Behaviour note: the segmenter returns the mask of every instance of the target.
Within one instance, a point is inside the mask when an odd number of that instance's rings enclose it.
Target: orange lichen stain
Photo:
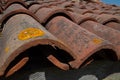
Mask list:
[[[44,34],[45,33],[41,30],[37,28],[29,28],[25,29],[19,33],[18,38],[20,40],[26,40],[34,37],[43,36]]]
[[[9,49],[9,47],[6,47],[5,50],[6,53],[8,53]]]
[[[99,44],[102,43],[102,40],[97,38],[94,38],[93,41],[95,44]]]

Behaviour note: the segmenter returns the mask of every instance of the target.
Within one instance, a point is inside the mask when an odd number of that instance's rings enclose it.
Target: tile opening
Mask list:
[[[116,52],[111,49],[102,49],[96,52],[87,59],[81,66],[85,66],[91,63],[92,62],[97,61],[104,60],[117,61],[118,60],[117,57]]]
[[[39,45],[32,47],[21,53],[13,60],[7,68],[5,72],[5,76],[7,72],[14,66],[22,59],[25,57],[29,57],[29,58],[28,62],[19,70],[23,69],[27,69],[25,68],[29,69],[33,69],[42,68],[54,67],[53,63],[50,62],[46,57],[50,55],[48,54],[51,54],[55,57],[60,61],[67,64],[68,62],[73,60],[72,56],[70,56],[67,52],[63,50],[58,48],[59,47],[55,47],[55,48],[50,45]]]

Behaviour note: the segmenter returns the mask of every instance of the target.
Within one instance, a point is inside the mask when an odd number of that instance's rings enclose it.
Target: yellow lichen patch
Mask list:
[[[6,53],[8,53],[9,49],[9,47],[6,47],[5,50]]]
[[[102,40],[97,38],[94,38],[93,41],[95,44],[99,44],[102,43]]]
[[[43,36],[44,34],[45,33],[41,30],[37,28],[29,28],[25,29],[19,33],[18,38],[20,40],[26,40],[34,37]]]

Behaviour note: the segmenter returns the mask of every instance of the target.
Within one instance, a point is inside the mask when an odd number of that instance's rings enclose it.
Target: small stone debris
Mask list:
[[[84,76],[83,76],[77,80],[98,80],[98,78],[94,75],[86,75]]]

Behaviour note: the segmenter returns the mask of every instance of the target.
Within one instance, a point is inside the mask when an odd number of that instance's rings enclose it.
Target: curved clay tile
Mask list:
[[[93,10],[94,14],[100,14],[98,15],[103,14],[111,14],[111,15],[115,13],[114,11],[108,10]]]
[[[112,11],[113,10],[117,11],[120,10],[120,7],[112,7]]]
[[[111,10],[113,8],[111,6],[107,6],[103,9],[106,10]]]
[[[120,23],[113,22],[109,22],[104,25],[111,27],[112,28],[120,31]]]
[[[70,2],[72,1],[67,1],[59,5],[56,5],[63,8],[65,8],[67,6],[69,6],[70,7],[72,3]]]
[[[100,14],[105,13],[103,11],[99,10],[93,10],[93,13],[96,14]]]
[[[96,4],[92,3],[88,3],[86,6],[86,9],[91,10],[95,10],[96,8]]]
[[[9,70],[5,76],[6,77],[10,76],[14,73],[20,69],[29,61],[29,57],[23,57],[20,61]]]
[[[43,3],[45,4],[41,4],[38,9],[33,13],[35,13],[40,9],[46,7],[50,7],[48,3]]]
[[[28,9],[29,10],[33,13],[35,13],[39,8],[40,7],[42,6],[39,4],[33,4],[35,5],[31,5]]]
[[[80,24],[80,26],[81,26],[86,29],[95,34],[106,40],[107,40],[115,45],[116,48],[118,52],[117,55],[118,59],[120,59],[120,53],[119,55],[120,51],[119,49],[120,47],[120,43],[119,45],[120,41],[120,31],[116,30],[111,28],[98,23],[91,21],[87,21],[85,22]],[[114,26],[113,25],[113,27],[114,27]]]
[[[88,10],[97,10],[97,8],[95,7],[88,7],[90,6],[86,7]]]
[[[111,16],[117,20],[112,19],[114,20],[110,20],[107,22],[103,24],[117,30],[120,30],[120,16],[110,15],[108,16]]]
[[[100,13],[99,14],[99,15],[104,14],[110,14],[111,15],[115,13],[111,11],[112,12],[108,11],[104,11]]]
[[[61,2],[53,2],[41,4],[40,4],[38,1],[39,5],[44,6],[44,5],[49,6],[56,5],[60,3]]]
[[[87,9],[85,5],[80,5],[80,8],[78,9]]]
[[[111,10],[106,10],[108,11],[103,11],[104,13],[114,15],[115,12]]]
[[[38,0],[37,2],[40,4],[45,4],[44,0]]]
[[[42,1],[38,0],[37,2],[42,3],[48,3],[55,2],[55,0],[40,0]],[[56,0],[56,1],[57,1],[58,0]]]
[[[120,16],[120,14],[115,14],[116,16]]]
[[[104,14],[100,14],[102,15],[97,16],[97,18],[96,18],[98,22],[102,24],[106,24],[106,23],[111,21],[111,22],[115,21],[113,22],[120,22],[117,18],[112,15]]]
[[[80,6],[81,6],[79,2],[77,1],[74,2],[73,0],[71,3],[71,6],[68,7],[71,7],[80,8]]]
[[[120,23],[120,17],[118,16],[105,14],[98,15],[92,14],[85,14],[85,16],[90,17],[96,19],[98,23],[108,26],[114,29],[118,29],[119,31],[120,27],[119,28],[120,24],[119,26]]]
[[[74,18],[75,19],[75,23],[80,24],[84,22],[89,20],[97,22],[94,18],[85,16],[74,12],[69,12]]]
[[[93,13],[85,13],[87,14],[83,14],[85,15],[83,16],[90,17],[96,20],[96,17],[100,15]]]
[[[38,0],[37,2],[40,4],[44,4],[48,3],[47,4],[56,2],[54,3],[61,3],[62,1],[62,3],[67,1],[65,0],[50,0],[52,1],[46,0],[47,1],[43,0],[43,1]]]
[[[10,20],[8,19],[17,14],[25,14],[29,15],[33,17],[39,22],[39,20],[34,14],[27,10],[23,9],[19,9],[14,11],[13,11],[7,14],[3,17],[2,18],[0,22],[2,23],[1,26],[1,28],[3,28],[5,23],[8,21],[6,20]]]
[[[13,4],[20,4],[26,8],[27,8],[27,5],[25,4],[26,3],[20,0],[11,0],[5,5],[4,10],[6,9]]]
[[[62,8],[56,7],[44,8],[46,7],[40,9],[34,14],[39,18],[40,22],[41,23],[45,23],[49,21],[49,19],[51,19],[55,17],[56,16],[61,15],[59,16],[64,16],[68,18],[69,18],[69,19],[74,21],[74,17],[73,19],[72,15],[69,15],[71,14]]]
[[[62,16],[58,16],[54,18],[46,25],[46,29],[54,35],[59,39],[61,40],[69,46],[69,48],[77,55],[74,59],[76,60],[69,62],[69,63],[72,68],[79,68],[82,63],[89,57],[97,51],[98,51],[104,48],[111,49],[115,50],[115,49],[111,47],[110,43],[99,37],[85,29],[80,27],[80,26],[72,22],[66,18]]]
[[[83,9],[73,8],[68,8],[75,12],[80,14],[93,13],[92,10]]]
[[[0,17],[0,20],[6,16],[8,14],[13,11],[20,9],[27,9],[20,4],[16,3],[13,4],[9,5],[9,7],[5,9],[3,13]]]
[[[120,11],[116,12],[113,14],[116,15],[120,16]]]
[[[55,2],[44,4],[36,4],[32,5],[28,8],[31,12],[35,13],[41,8],[45,7],[56,6],[58,4],[64,3],[61,1],[57,1],[59,2]]]
[[[29,4],[27,8],[31,7],[32,5],[39,4],[38,2],[34,1],[33,1],[30,3]],[[27,4],[27,3],[26,2],[26,4]]]
[[[57,6],[58,4],[62,4],[64,2],[60,1],[57,1],[59,2],[53,2],[49,3],[49,6]]]
[[[66,46],[66,43],[64,43],[60,40],[58,39],[50,33],[40,24],[35,19],[30,16],[26,14],[17,14],[13,16],[6,22],[6,26],[5,26],[3,31],[2,32],[2,38],[3,42],[2,44],[4,45],[1,50],[2,50],[0,54],[0,76],[3,75],[6,69],[13,60],[23,52],[28,49],[34,46],[34,47],[38,45],[50,45],[54,47],[55,46],[68,52],[71,56],[76,57],[69,48],[69,47]],[[24,57],[22,62],[22,60],[12,68],[10,70],[6,76],[8,76],[12,74],[13,72],[14,74],[14,68],[15,70],[16,71],[24,65],[26,63],[23,63],[24,59]],[[56,62],[54,62],[54,60],[56,61],[58,60],[54,58],[56,57],[50,56],[48,56],[48,59],[59,67],[63,67],[65,66],[61,64],[61,65]],[[62,62],[57,61],[60,63]]]
[[[88,14],[85,14],[85,16],[90,17],[96,19],[99,23],[104,24],[106,24],[108,22],[115,22],[120,23],[120,17],[119,16],[108,14],[110,15],[106,14],[97,15],[99,14],[86,13]]]

